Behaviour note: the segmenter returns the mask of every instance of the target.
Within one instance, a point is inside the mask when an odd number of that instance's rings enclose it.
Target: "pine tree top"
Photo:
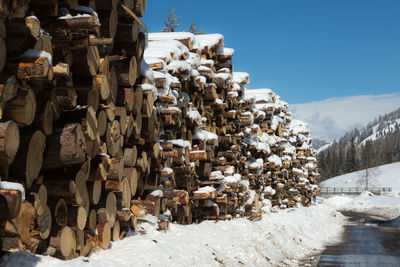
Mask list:
[[[180,16],[176,15],[175,12],[175,8],[172,9],[172,10],[167,13],[170,15],[166,16],[166,22],[163,22],[165,26],[164,28],[163,26],[163,32],[175,32],[176,29],[182,25],[182,23],[177,23],[177,22],[180,18]]]

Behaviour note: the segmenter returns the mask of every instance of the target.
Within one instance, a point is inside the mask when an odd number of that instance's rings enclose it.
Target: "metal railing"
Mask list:
[[[367,190],[366,189],[365,187],[320,187],[320,193],[323,194],[359,194]],[[374,194],[379,195],[391,192],[392,191],[392,187],[368,187],[367,191],[368,191]]]

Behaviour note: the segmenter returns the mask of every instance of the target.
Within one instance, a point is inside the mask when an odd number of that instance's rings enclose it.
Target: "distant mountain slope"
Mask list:
[[[400,190],[400,162],[377,166],[376,167],[369,169],[369,186],[374,187],[376,186],[381,187],[391,187],[395,190]],[[358,171],[346,174],[331,178],[320,183],[320,186],[327,187],[363,187],[365,184],[365,170]]]
[[[360,144],[363,145],[368,141],[375,141],[389,134],[395,133],[399,133],[400,129],[400,119],[396,119],[394,120],[384,121],[383,123],[379,123],[375,124],[372,128],[372,134],[362,140],[361,140]]]
[[[329,143],[325,144],[321,146],[317,149],[317,154],[319,154],[319,153],[324,151],[330,147],[332,143]]]
[[[318,150],[319,168],[322,180],[332,177],[356,171],[369,167],[373,167],[400,161],[400,108],[390,113],[383,115],[371,122],[365,127],[360,129],[356,129],[347,133],[337,141],[332,142],[331,144],[322,146]]]
[[[364,145],[368,141],[375,141],[384,137],[389,134],[400,134],[400,118],[395,119],[391,120],[385,121],[385,116],[383,116],[378,123],[377,119],[375,119],[374,122],[369,123],[366,127],[360,130],[356,129],[349,133],[346,133],[346,135],[340,139],[339,144],[340,141],[349,142],[351,138],[355,138],[356,142],[360,145]],[[317,149],[317,153],[324,151],[330,147],[333,143],[327,143],[321,140],[317,139],[317,143],[315,144],[315,140],[313,140],[314,147]]]
[[[317,138],[313,138],[313,147],[318,150],[320,148],[326,145],[327,144],[329,143],[323,140],[321,140]]]

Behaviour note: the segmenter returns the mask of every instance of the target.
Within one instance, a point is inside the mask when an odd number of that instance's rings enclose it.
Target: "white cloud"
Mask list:
[[[313,137],[324,140],[329,141],[340,138],[346,132],[357,127],[364,127],[369,122],[380,115],[390,112],[400,107],[400,93],[392,93],[394,94],[376,95],[366,95],[336,98],[332,98],[321,101],[299,104],[291,104],[290,109],[293,114],[293,118],[303,120],[309,123],[311,131]]]

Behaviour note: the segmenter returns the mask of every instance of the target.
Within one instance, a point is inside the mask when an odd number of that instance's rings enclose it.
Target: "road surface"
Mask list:
[[[373,267],[378,266],[400,266],[400,218],[390,222],[386,222],[365,218],[360,214],[348,213],[343,215],[350,216],[350,224],[346,226],[343,243],[328,247],[318,256],[313,264],[304,264],[310,266],[369,266]]]

